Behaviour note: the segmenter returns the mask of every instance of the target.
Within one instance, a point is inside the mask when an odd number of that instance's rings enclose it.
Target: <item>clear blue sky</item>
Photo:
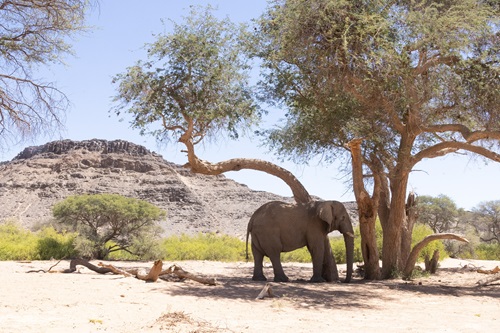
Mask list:
[[[71,100],[72,106],[67,114],[66,130],[51,137],[38,138],[33,142],[11,147],[7,152],[0,152],[0,161],[10,160],[26,146],[43,144],[49,141],[61,139],[83,140],[95,138],[112,140],[123,139],[142,145],[163,155],[166,160],[181,164],[186,163],[186,156],[179,151],[184,148],[180,145],[158,146],[153,139],[141,136],[125,122],[118,122],[118,118],[108,112],[116,88],[110,83],[113,76],[120,73],[140,59],[146,59],[143,44],[153,41],[153,34],[170,28],[168,19],[179,22],[182,16],[187,16],[190,5],[196,4],[217,6],[219,16],[228,16],[234,21],[247,21],[260,15],[266,7],[266,0],[220,0],[208,1],[123,0],[117,1],[101,0],[99,8],[93,11],[87,23],[96,28],[83,36],[78,36],[73,43],[76,57],[65,57],[66,66],[58,66],[40,70],[38,76],[54,82]],[[421,195],[449,195],[460,207],[469,209],[484,201],[500,199],[500,163],[490,162],[486,165],[482,159],[471,160],[464,156],[447,156],[420,163],[410,178],[409,188]],[[338,171],[338,166],[323,165],[311,160],[308,167],[289,163],[281,163],[254,138],[246,138],[236,142],[228,140],[199,147],[197,151],[199,157],[214,162],[236,157],[262,158],[280,164],[295,174],[311,194],[327,199],[346,201],[355,200],[351,190],[346,182],[347,176]],[[257,190],[263,190],[287,196],[291,195],[289,188],[277,178],[255,171],[228,172],[226,176]],[[160,20],[165,19],[165,26]]]

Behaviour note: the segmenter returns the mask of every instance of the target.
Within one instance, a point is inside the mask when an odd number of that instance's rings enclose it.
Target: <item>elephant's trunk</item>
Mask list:
[[[354,235],[352,231],[350,232],[345,232],[343,235],[345,244],[346,252],[346,257],[347,269],[346,276],[344,281],[345,283],[349,283],[351,281],[353,269],[354,246]]]

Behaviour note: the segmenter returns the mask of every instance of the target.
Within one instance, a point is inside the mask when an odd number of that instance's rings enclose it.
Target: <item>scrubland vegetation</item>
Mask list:
[[[160,258],[166,261],[195,260],[224,261],[230,262],[246,260],[245,253],[245,242],[236,237],[214,234],[199,234],[194,236],[183,235],[170,237],[156,241],[148,254],[139,256],[123,250],[110,253],[107,259],[114,260],[147,260]],[[81,256],[77,249],[77,233],[69,232],[58,232],[52,227],[47,227],[35,232],[24,229],[13,221],[9,221],[0,225],[0,260],[43,260],[69,258]],[[463,252],[467,258],[500,260],[500,247],[486,244],[479,244],[473,251]],[[310,255],[305,247],[294,251],[282,254],[282,261],[287,262],[310,262]],[[345,263],[345,245],[342,237],[331,237],[332,250],[338,263]],[[422,261],[426,254],[431,255],[435,249],[440,250],[441,258],[447,257],[447,253],[442,242],[433,242],[424,249],[420,256]],[[429,227],[422,225],[416,225],[413,235],[413,242],[416,243],[433,232]],[[356,231],[355,254],[355,262],[362,262],[360,245],[359,227]],[[382,246],[381,237],[379,237],[379,251]],[[381,228],[377,226],[377,232],[381,235]],[[250,261],[252,260],[250,248],[249,250]]]

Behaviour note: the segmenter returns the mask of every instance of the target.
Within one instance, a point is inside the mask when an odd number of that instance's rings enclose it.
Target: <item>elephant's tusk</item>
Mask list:
[[[345,232],[344,234],[348,235],[350,237],[355,238],[355,235],[353,233],[349,232]]]

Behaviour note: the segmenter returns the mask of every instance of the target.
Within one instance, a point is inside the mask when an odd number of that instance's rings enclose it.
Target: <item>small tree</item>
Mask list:
[[[91,194],[71,196],[53,206],[53,214],[57,221],[69,227],[80,234],[76,244],[77,249],[83,255],[91,258],[102,259],[106,258],[109,253],[120,250],[124,250],[130,253],[140,255],[140,253],[133,253],[131,247],[136,239],[140,238],[153,239],[158,235],[159,229],[155,222],[164,217],[166,212],[149,203],[141,200],[125,197],[115,194]],[[143,237],[146,233],[150,237]]]

